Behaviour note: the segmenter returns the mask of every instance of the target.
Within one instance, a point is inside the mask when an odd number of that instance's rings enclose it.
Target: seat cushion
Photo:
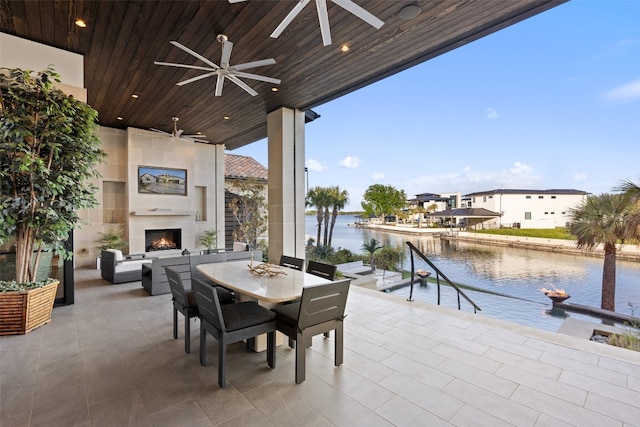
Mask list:
[[[249,327],[263,323],[276,320],[276,314],[270,310],[257,304],[256,302],[240,302],[242,303],[230,304],[221,306],[222,313],[227,331],[232,331]]]
[[[113,253],[115,257],[115,261],[123,261],[124,259],[124,257],[121,250],[113,249],[107,249],[106,251]]]
[[[187,291],[186,292],[187,299],[189,307],[189,308],[193,307],[197,307],[195,292],[191,290]]]
[[[300,310],[300,301],[289,304],[285,304],[279,305],[271,309],[276,313],[278,321],[281,321],[290,325],[295,326],[297,322],[299,310]]]

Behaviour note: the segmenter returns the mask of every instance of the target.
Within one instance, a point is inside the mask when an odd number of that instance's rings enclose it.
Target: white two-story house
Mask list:
[[[464,196],[471,208],[482,208],[502,214],[501,216],[484,222],[482,227],[489,228],[509,227],[530,228],[546,228],[565,227],[569,221],[569,210],[576,207],[590,194],[582,190],[568,189],[531,190],[517,189],[497,189],[493,190],[471,193]]]

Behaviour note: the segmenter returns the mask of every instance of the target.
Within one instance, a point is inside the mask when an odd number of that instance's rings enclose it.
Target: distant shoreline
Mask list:
[[[382,231],[419,236],[431,236],[445,240],[462,241],[479,244],[487,244],[495,246],[529,249],[599,258],[604,258],[604,253],[600,244],[592,250],[577,249],[575,241],[558,239],[482,234],[474,233],[447,228],[420,228],[390,225],[373,224],[375,225],[358,224],[357,227]],[[640,262],[640,246],[625,244],[620,246],[615,258],[622,260]]]

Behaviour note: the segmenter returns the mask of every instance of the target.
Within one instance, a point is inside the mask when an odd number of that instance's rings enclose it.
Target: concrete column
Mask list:
[[[225,249],[225,191],[224,187],[225,183],[224,152],[224,145],[220,144],[215,144],[215,194],[213,195],[214,207],[213,207],[215,218],[215,227],[217,231],[217,244],[218,248]]]
[[[267,121],[268,151],[268,167],[269,261],[277,264],[282,254],[305,259],[305,172],[304,135],[305,115],[303,111],[282,108],[268,114]]]

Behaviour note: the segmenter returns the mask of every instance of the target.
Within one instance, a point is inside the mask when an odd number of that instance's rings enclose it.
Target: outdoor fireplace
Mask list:
[[[157,230],[145,230],[145,251],[147,252],[178,249],[181,249],[181,229],[159,229]]]

